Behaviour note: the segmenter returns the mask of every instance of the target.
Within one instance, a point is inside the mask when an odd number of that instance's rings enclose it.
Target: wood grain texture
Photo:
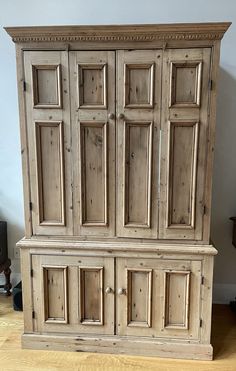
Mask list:
[[[120,50],[117,54],[117,69],[116,74],[117,88],[117,105],[116,109],[117,121],[117,217],[116,224],[118,237],[140,238],[157,238],[158,232],[158,176],[159,166],[158,161],[160,130],[161,78],[162,50],[151,50],[145,51],[141,50],[127,51]]]
[[[32,266],[33,272],[31,293],[33,298],[33,309],[35,313],[33,327],[34,332],[52,332],[59,333],[63,332],[81,334],[114,334],[114,269],[114,258],[75,256],[49,256],[45,255],[32,255]],[[107,287],[111,287],[111,292],[106,294]]]
[[[1,294],[0,297],[0,342],[1,364],[2,370],[17,371],[34,371],[35,369],[46,370],[64,370],[68,369],[68,364],[71,369],[77,369],[79,364],[80,369],[88,371],[99,370],[109,370],[122,371],[142,369],[161,371],[172,371],[179,369],[185,371],[189,371],[189,368],[194,371],[219,371],[224,370],[231,371],[235,371],[236,353],[236,324],[235,315],[227,305],[213,305],[213,318],[212,341],[214,348],[214,361],[204,361],[163,359],[154,357],[150,358],[141,356],[135,356],[112,354],[102,354],[82,352],[63,352],[43,350],[34,351],[25,349],[21,350],[21,335],[23,327],[23,316],[22,312],[13,311],[12,306],[12,298]]]
[[[192,49],[178,49],[166,50],[164,54],[163,71],[162,82],[163,86],[162,93],[162,119],[161,124],[162,142],[160,173],[160,219],[159,230],[160,238],[170,238],[183,240],[188,239],[201,240],[203,231],[203,217],[205,212],[204,187],[205,178],[210,177],[205,172],[207,140],[206,140],[208,128],[208,112],[210,93],[209,84],[211,48],[197,49]],[[171,97],[173,85],[172,81],[173,69],[172,63],[190,65],[202,63],[201,72],[202,76],[201,80],[200,105],[191,103],[189,107],[184,103],[184,108],[174,104],[170,106]],[[181,84],[178,89],[186,88],[185,95],[190,93],[186,84]],[[195,84],[200,86],[198,74],[196,71]],[[196,102],[199,93],[196,92]],[[193,86],[193,91],[197,88]]]
[[[82,52],[69,52],[70,66],[71,112],[72,123],[73,173],[74,180],[73,185],[74,234],[85,236],[114,236],[115,214],[115,127],[116,123],[115,118],[115,53],[98,51]],[[114,118],[110,118],[110,114],[113,114]]]
[[[25,94],[27,131],[29,151],[29,167],[30,187],[32,208],[31,212],[32,216],[32,226],[33,234],[50,235],[68,235],[72,234],[73,225],[72,218],[72,191],[71,187],[72,181],[71,168],[71,137],[70,120],[69,97],[69,82],[68,57],[66,52],[52,51],[24,51],[25,80],[26,88]],[[44,88],[44,98],[48,99],[51,89],[57,91],[58,96],[63,95],[58,101],[58,107],[47,105],[46,101],[34,108],[34,96],[33,92],[35,87],[33,83],[34,75],[32,70],[32,66],[43,67],[43,71],[47,68],[52,68],[52,66],[60,66],[60,73],[55,72],[58,78],[43,83]],[[51,87],[52,82],[58,86]]]
[[[5,27],[5,29],[12,38],[13,42],[43,42],[47,41],[52,42],[77,42],[75,41],[92,42],[96,41],[101,42],[117,41],[124,42],[132,41],[133,43],[139,41],[148,41],[159,40],[163,41],[176,40],[191,40],[192,44],[196,40],[214,40],[221,39],[231,23],[229,22],[213,22],[211,23],[187,23],[169,24],[155,25],[151,24],[141,25],[119,25],[97,26],[92,25],[88,26],[52,26],[30,27]]]
[[[101,352],[128,354],[128,353],[192,359],[212,359],[210,331],[213,261],[216,250],[209,244],[210,206],[215,112],[216,84],[220,41],[230,24],[226,23],[201,24],[101,26],[15,27],[6,29],[17,44],[18,81],[20,109],[25,198],[26,238],[18,244],[22,249],[22,269],[25,322],[25,333],[22,338],[22,345],[27,348]]]

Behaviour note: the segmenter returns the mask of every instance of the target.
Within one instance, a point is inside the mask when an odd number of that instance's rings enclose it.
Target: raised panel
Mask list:
[[[169,122],[169,157],[168,194],[168,202],[167,207],[168,213],[167,228],[183,228],[195,228],[195,204],[196,200],[195,196],[196,190],[197,161],[198,141],[198,122]]]
[[[182,271],[165,271],[165,289],[164,306],[165,304],[164,313],[164,327],[169,328],[188,329],[189,309],[189,294],[190,276],[190,272]]]
[[[79,294],[80,302],[80,323],[87,325],[103,325],[103,300],[104,302],[103,293],[103,267],[80,267],[79,269],[80,285],[79,283],[80,291],[80,296]]]
[[[149,108],[153,106],[153,94],[154,64],[125,64],[124,69],[125,67],[125,72],[124,76],[125,80],[124,84],[125,90],[125,95],[124,93],[125,101],[125,107],[134,108]]]
[[[33,104],[34,108],[61,108],[61,65],[52,65],[46,64],[48,65],[32,65],[32,73],[33,85],[32,83],[33,91]]]
[[[147,327],[151,327],[151,314],[152,292],[152,270],[142,269],[144,270],[136,269],[127,269],[127,292],[128,296],[127,301],[128,308],[127,309],[127,326]]]
[[[29,171],[29,185],[30,191],[24,207],[29,210],[30,215],[31,231],[30,235],[49,235],[53,236],[72,235],[73,231],[72,178],[71,163],[72,150],[71,145],[71,128],[69,86],[68,52],[64,50],[28,50],[23,52],[25,88],[24,95],[26,112],[27,140],[27,147],[22,148],[25,156],[26,151]]]
[[[44,313],[44,321],[47,323],[68,323],[68,309],[67,305],[68,301],[67,292],[67,266],[43,266],[43,283],[44,291],[43,295]]]
[[[116,194],[117,200],[117,236],[121,237],[136,238],[150,238],[155,239],[158,235],[158,183],[159,161],[160,125],[161,91],[162,51],[158,50],[119,50],[117,53],[117,120],[116,124],[117,130],[117,190]]]
[[[102,122],[80,122],[80,165],[81,173],[80,171],[81,195],[81,224],[84,225],[96,226],[103,225],[107,225],[107,124]]]
[[[116,149],[115,138],[115,128],[116,124],[115,115],[115,51],[72,51],[69,53],[70,63],[70,89],[75,93],[71,95],[71,116],[73,159],[73,200],[74,234],[82,236],[93,236],[112,237],[115,233],[114,229],[115,219],[115,153]]]
[[[59,333],[66,332],[69,334],[95,334],[99,335],[110,334],[114,334],[114,302],[115,298],[114,291],[115,275],[114,268],[114,258],[93,256],[88,257],[80,254],[79,250],[75,253],[68,253],[61,255],[51,255],[47,253],[43,254],[41,248],[41,254],[32,254],[32,266],[28,267],[31,272],[32,296],[32,304],[30,312],[31,317],[34,310],[34,318],[32,319],[34,332],[39,333]]]
[[[184,61],[182,62],[172,62],[170,70],[171,75],[170,82],[171,83],[170,90],[170,106],[173,107],[200,107],[201,83],[202,62],[188,62]]]
[[[124,191],[124,226],[135,227],[143,227],[150,228],[151,193],[152,165],[152,122],[125,122],[124,141],[125,145],[124,170],[124,182],[125,186]]]
[[[209,216],[207,203],[205,199],[206,195],[205,182],[208,182],[207,167],[207,155],[209,115],[208,109],[209,103],[209,88],[211,48],[193,48],[191,49],[166,49],[163,56],[162,103],[161,142],[160,192],[159,236],[164,239],[205,240],[204,233]]]
[[[64,194],[64,180],[63,131],[62,122],[35,122],[35,129],[36,153],[37,182],[38,192],[38,209],[39,225],[65,225]]]
[[[107,85],[106,81],[107,69],[107,64],[96,64],[90,63],[92,64],[79,64],[78,66],[79,72],[78,70],[79,101],[79,107],[83,109],[106,109],[107,105]]]

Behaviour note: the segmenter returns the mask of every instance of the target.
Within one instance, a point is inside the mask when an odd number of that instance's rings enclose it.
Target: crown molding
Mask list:
[[[160,41],[167,42],[171,40],[191,40],[220,40],[231,24],[230,22],[221,22],[219,23],[193,23],[177,24],[147,25],[120,25],[98,26],[61,26],[17,27],[5,27],[6,32],[10,35],[14,43],[43,42],[113,42],[117,41],[128,42],[141,42]]]

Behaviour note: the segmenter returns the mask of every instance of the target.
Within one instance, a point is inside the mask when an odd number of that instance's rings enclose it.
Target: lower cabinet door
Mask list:
[[[114,334],[114,258],[70,256],[61,256],[32,255],[32,275],[34,316],[34,331],[43,332],[62,332],[98,334]]]
[[[122,335],[178,338],[199,339],[200,317],[200,298],[201,276],[201,261],[183,260],[128,259],[120,257],[117,261],[117,277],[116,281],[117,303],[117,334]]]

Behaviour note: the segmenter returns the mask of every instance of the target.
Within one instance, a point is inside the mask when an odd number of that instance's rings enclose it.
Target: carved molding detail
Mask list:
[[[222,39],[224,32],[220,32],[218,33],[212,33],[200,34],[196,33],[192,34],[187,34],[183,33],[179,34],[149,34],[111,35],[81,35],[59,36],[55,35],[55,36],[44,35],[40,36],[17,36],[12,38],[13,42],[17,43],[30,42],[74,42],[78,41],[83,42],[100,42],[128,41],[132,41],[141,42],[151,41],[186,40],[215,40]]]
[[[15,43],[42,42],[143,42],[162,41],[166,42],[171,40],[175,41],[182,40],[190,41],[199,40],[220,40],[230,25],[229,21],[220,23],[202,23],[150,25],[126,25],[94,26],[65,26],[21,27],[6,27],[5,29]]]

